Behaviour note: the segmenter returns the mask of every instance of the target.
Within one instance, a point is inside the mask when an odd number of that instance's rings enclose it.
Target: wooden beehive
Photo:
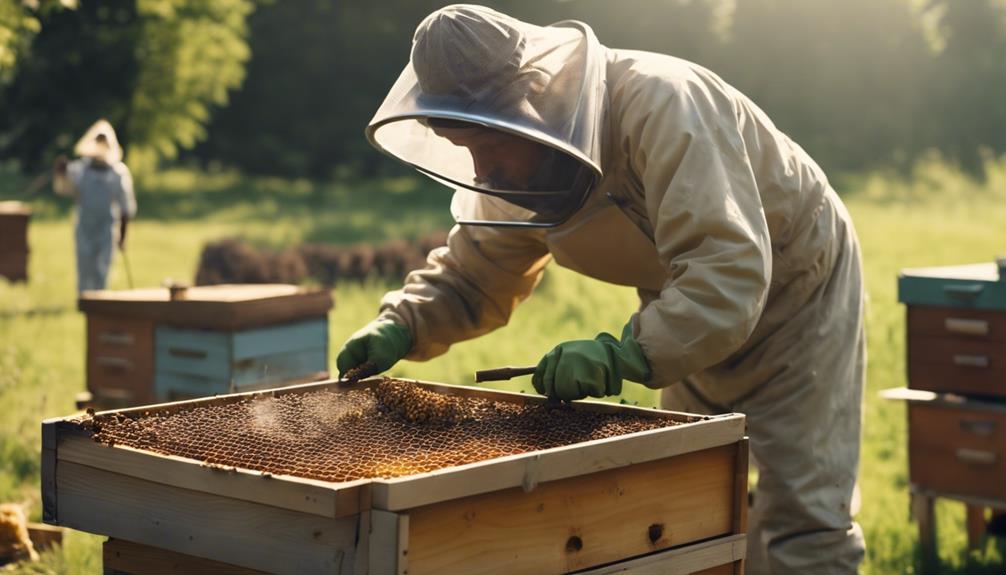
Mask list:
[[[26,203],[13,201],[0,202],[0,276],[5,277],[11,281],[28,281],[28,257],[29,253],[28,238],[28,226],[31,215],[31,211]]]
[[[913,514],[919,526],[922,552],[929,562],[935,562],[936,548],[934,501],[939,496],[966,503],[969,546],[979,548],[985,528],[984,507],[1001,508],[1006,506],[1006,433],[1002,432],[1006,424],[1006,310],[1006,259],[987,263],[901,270],[898,280],[898,298],[907,308],[906,332],[908,387],[884,391],[885,398],[907,401],[908,425],[909,481]]]
[[[328,312],[332,306],[331,294],[324,290],[312,290],[290,285],[207,285],[176,290],[173,298],[170,288],[85,291],[79,301],[79,309],[87,315],[87,388],[99,405],[113,406],[134,405],[269,387],[291,382],[317,381],[328,376]]]
[[[578,402],[566,408],[566,417],[626,417],[648,422],[649,430],[524,452],[395,477],[381,476],[336,482],[262,472],[267,463],[240,468],[116,444],[99,443],[85,416],[43,422],[43,493],[44,521],[115,538],[116,546],[106,556],[120,559],[119,569],[138,557],[178,564],[226,565],[235,572],[425,574],[611,573],[662,566],[662,573],[741,573],[744,554],[747,495],[747,451],[743,415],[701,416],[600,403]],[[326,393],[335,398],[372,389],[382,381],[375,379],[357,383],[331,382],[100,413],[89,423],[161,417],[166,421],[188,410],[213,409],[283,400],[303,401],[308,394]],[[457,399],[488,401],[499,408],[545,409],[543,397],[417,382],[420,388]]]

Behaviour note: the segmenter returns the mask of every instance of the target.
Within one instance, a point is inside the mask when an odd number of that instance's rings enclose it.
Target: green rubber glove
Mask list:
[[[623,379],[643,383],[650,378],[650,368],[641,348],[632,335],[631,324],[627,324],[623,330],[621,342],[608,333],[602,333],[592,340],[577,340],[561,343],[543,357],[533,374],[532,382],[537,392],[550,398],[568,401],[580,399],[588,396],[603,397],[620,393]]]
[[[412,346],[411,336],[407,327],[386,319],[378,319],[372,321],[361,329],[354,333],[346,342],[338,354],[336,362],[341,379],[348,370],[370,361],[375,364],[380,372],[388,370],[407,354]]]

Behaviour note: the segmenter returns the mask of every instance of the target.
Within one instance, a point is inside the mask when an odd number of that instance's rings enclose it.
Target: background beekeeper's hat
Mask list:
[[[122,150],[119,144],[114,129],[106,119],[101,119],[91,126],[75,146],[74,153],[79,156],[97,159],[109,164],[114,164],[122,161]],[[98,137],[104,135],[104,142]]]

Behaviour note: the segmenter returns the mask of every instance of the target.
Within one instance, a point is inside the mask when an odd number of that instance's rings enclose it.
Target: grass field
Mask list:
[[[877,398],[879,389],[904,385],[904,311],[896,301],[896,276],[899,268],[986,261],[1006,250],[1006,164],[990,166],[986,182],[974,182],[933,161],[905,180],[880,174],[847,179],[839,184],[853,215],[863,246],[868,286],[869,366],[861,480],[863,505],[859,518],[866,532],[868,551],[865,574],[914,573],[920,569],[915,525],[908,521],[907,470],[904,407]],[[131,230],[128,252],[136,285],[158,285],[166,278],[192,280],[203,243],[226,236],[240,236],[271,246],[307,241],[352,242],[414,236],[449,225],[447,194],[411,177],[377,181],[328,183],[242,178],[235,175],[169,172],[150,179],[138,188],[140,215]],[[35,520],[39,518],[39,423],[43,418],[72,414],[74,394],[84,388],[84,320],[75,310],[72,219],[66,202],[39,198],[30,233],[32,253],[29,285],[0,283],[0,501],[25,502]],[[553,345],[565,339],[591,337],[599,331],[617,332],[637,304],[633,290],[603,285],[552,265],[535,296],[519,309],[508,328],[457,346],[446,356],[425,364],[403,363],[393,371],[401,376],[470,384],[474,368],[533,363]],[[938,507],[941,571],[945,573],[1003,573],[1006,568],[1006,544],[992,539],[980,553],[966,554],[962,506],[944,501]],[[338,285],[331,321],[331,362],[344,339],[373,316],[387,284]],[[20,569],[25,573],[100,573],[100,538],[71,532],[62,550],[44,555],[42,562]],[[656,394],[631,383],[623,399],[643,405],[655,405]],[[0,172],[0,199],[11,198],[20,182]],[[128,287],[120,257],[113,265],[112,288]],[[526,380],[505,387],[528,389]]]

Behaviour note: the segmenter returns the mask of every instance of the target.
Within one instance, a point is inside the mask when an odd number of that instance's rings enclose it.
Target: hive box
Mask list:
[[[885,398],[907,401],[909,475],[913,514],[919,526],[923,555],[935,563],[936,549],[934,506],[935,497],[953,498],[967,504],[968,542],[973,549],[981,546],[985,507],[1006,508],[1006,259],[988,263],[903,270],[898,279],[898,300],[907,305],[907,353],[908,387],[884,391]]]
[[[904,270],[899,277],[899,300],[907,305],[907,335],[909,388],[929,391],[1006,397],[1006,276],[1001,275],[999,265],[992,263]]]
[[[96,443],[77,417],[43,422],[42,483],[44,521],[115,538],[106,548],[106,568],[129,572],[160,572],[155,566],[187,565],[190,572],[223,570],[235,572],[445,575],[638,572],[643,573],[741,573],[745,549],[747,490],[747,449],[743,415],[701,416],[600,403],[575,402],[572,410],[633,413],[666,421],[670,426],[387,479],[366,479],[336,483],[261,473],[253,469],[225,468],[143,450]],[[340,393],[375,385],[377,379],[356,383],[326,382],[114,412],[143,418],[146,412],[218,405],[273,393],[273,397],[324,390]],[[463,387],[419,383],[433,392],[524,404],[543,402],[543,398]]]
[[[0,276],[5,277],[11,281],[27,281],[28,277],[27,269],[29,249],[28,244],[28,225],[32,212],[26,203],[13,201],[0,202]]]
[[[262,285],[224,285],[187,288],[172,301],[169,288],[85,291],[79,301],[79,309],[87,315],[87,387],[96,404],[108,406],[134,405],[209,395],[325,379],[328,367],[328,312],[333,305],[329,291],[303,289],[293,285],[266,284]]]

